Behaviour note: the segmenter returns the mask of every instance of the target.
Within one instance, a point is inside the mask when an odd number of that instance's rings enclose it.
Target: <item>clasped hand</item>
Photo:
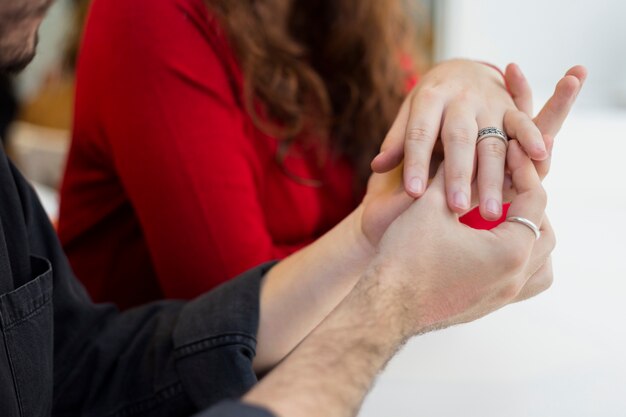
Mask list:
[[[475,178],[481,215],[488,220],[497,220],[501,215],[506,149],[502,141],[495,138],[488,138],[476,144],[478,130],[487,127],[495,127],[504,130],[510,138],[517,139],[527,154],[541,167],[543,177],[547,172],[553,139],[567,115],[586,76],[586,70],[579,66],[571,68],[559,82],[553,95],[536,118],[532,119],[532,93],[524,77],[517,65],[508,65],[503,78],[496,70],[482,63],[464,60],[452,60],[434,67],[408,95],[381,147],[381,153],[371,162],[374,172],[381,173],[388,172],[403,162],[403,183],[408,194],[416,198],[424,192],[433,167],[445,156],[446,192],[448,206],[456,213],[466,212],[472,205],[472,183]]]
[[[478,205],[482,216],[488,220],[497,220],[501,215],[502,202],[512,199],[513,188],[505,164],[507,146],[498,138],[488,138],[476,144],[478,129],[491,126],[503,129],[510,139],[517,140],[525,152],[533,161],[540,178],[544,178],[549,170],[554,139],[569,112],[586,77],[586,69],[580,66],[573,67],[558,82],[554,92],[536,117],[532,119],[532,95],[529,85],[519,68],[514,63],[507,67],[503,77],[492,68],[481,63],[463,60],[455,60],[441,64],[426,74],[421,83],[408,95],[381,147],[381,153],[371,162],[374,173],[371,177],[363,204],[362,225],[364,235],[375,246],[389,224],[426,190],[429,179],[443,159],[447,205],[454,213],[463,214]]]

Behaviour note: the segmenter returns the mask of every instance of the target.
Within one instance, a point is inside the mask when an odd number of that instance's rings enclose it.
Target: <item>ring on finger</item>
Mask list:
[[[515,222],[523,225],[529,228],[534,234],[537,241],[541,236],[541,232],[539,228],[530,220],[526,218],[518,216],[511,216],[506,219],[506,221]]]
[[[477,135],[476,146],[482,140],[488,138],[494,137],[500,139],[506,146],[508,143],[508,137],[504,131],[496,127],[486,127],[479,130]]]

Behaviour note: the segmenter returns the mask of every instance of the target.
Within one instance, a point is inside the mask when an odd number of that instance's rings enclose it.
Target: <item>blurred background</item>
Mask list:
[[[38,52],[34,61],[18,76],[12,79],[0,74],[0,133],[8,153],[26,176],[32,181],[41,198],[45,208],[53,219],[57,218],[58,205],[57,190],[61,180],[69,143],[73,109],[74,73],[81,32],[88,8],[90,0],[57,0],[54,4],[43,23],[40,31]]]
[[[626,221],[626,192],[623,156],[626,150],[626,2],[615,0],[594,1],[588,0],[517,1],[495,0],[420,0],[415,24],[421,28],[427,61],[434,62],[457,56],[487,61],[504,68],[508,62],[518,62],[533,87],[537,111],[552,91],[556,82],[571,65],[584,64],[589,70],[589,78],[568,121],[557,139],[552,171],[545,183],[551,198],[548,211],[560,241],[554,255],[555,283],[547,293],[527,302],[512,306],[478,322],[415,338],[389,366],[366,401],[360,416],[523,416],[626,416],[626,301]],[[57,189],[61,177],[70,136],[73,95],[73,73],[82,25],[89,0],[58,0],[41,28],[39,53],[33,65],[16,79],[0,78],[0,136],[5,139],[10,154],[36,187],[53,219],[57,215]]]

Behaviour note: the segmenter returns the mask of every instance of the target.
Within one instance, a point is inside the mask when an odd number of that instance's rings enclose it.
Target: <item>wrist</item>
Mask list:
[[[479,68],[483,74],[488,74],[494,78],[506,88],[506,78],[504,72],[496,65],[486,61],[468,59],[464,58],[455,58],[437,63],[433,69],[440,67],[443,69],[452,67],[452,68],[456,67],[458,71],[462,71],[463,74],[467,75],[468,71],[476,72]]]
[[[498,74],[503,81],[505,81],[505,75],[503,71],[497,66],[494,64],[490,63],[486,61],[477,60],[473,62],[483,65],[492,69]]]
[[[382,277],[377,268],[368,267],[364,272],[353,289],[338,307],[335,312],[343,324],[337,330],[348,328],[352,328],[352,337],[359,340],[359,344],[367,345],[370,352],[386,356],[390,356],[413,335],[406,323],[407,310],[403,305],[402,300],[397,297],[397,292],[390,288]]]
[[[376,376],[405,340],[394,321],[390,323],[389,312],[380,301],[379,289],[358,285],[342,301],[296,348],[277,368],[262,379],[243,399],[247,402],[265,407],[279,416],[307,415],[354,415]],[[376,280],[363,280],[370,285]],[[315,398],[311,400],[311,391]]]
[[[304,337],[323,321],[326,316],[351,292],[372,256],[372,247],[364,242],[360,232],[354,225],[360,220],[359,210],[355,210],[334,228],[310,245],[286,258],[271,269],[265,278],[261,293],[261,314],[258,334],[257,353],[254,364],[256,370],[267,370],[284,358]]]
[[[345,229],[341,230],[341,235],[346,245],[351,248],[351,253],[350,257],[353,258],[355,263],[359,264],[360,273],[364,271],[366,267],[377,253],[377,248],[370,240],[365,233],[363,229],[363,219],[364,207],[362,203],[345,219]]]
[[[388,257],[376,257],[367,267],[353,292],[363,299],[372,318],[371,327],[375,322],[379,324],[379,335],[384,335],[392,345],[401,345],[414,335],[425,332],[428,328],[426,311],[422,308],[418,308],[419,298],[419,293],[414,286],[406,286],[406,280],[402,275],[406,273],[399,268],[396,262]],[[411,282],[419,281],[420,277],[411,277]]]
[[[473,62],[475,62],[489,68],[493,70],[493,72],[497,73],[499,81],[501,81],[509,94],[510,94],[504,71],[494,64],[484,61],[477,60]]]

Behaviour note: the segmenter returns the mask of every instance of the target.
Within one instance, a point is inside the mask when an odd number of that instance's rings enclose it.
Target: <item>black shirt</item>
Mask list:
[[[251,363],[255,352],[259,313],[259,292],[261,279],[272,265],[263,265],[190,302],[162,301],[120,313],[112,305],[95,305],[75,278],[46,215],[32,189],[0,150],[0,416],[7,417],[88,416],[92,417],[189,416],[199,412],[201,417],[271,417],[266,411],[236,402],[257,381]]]

